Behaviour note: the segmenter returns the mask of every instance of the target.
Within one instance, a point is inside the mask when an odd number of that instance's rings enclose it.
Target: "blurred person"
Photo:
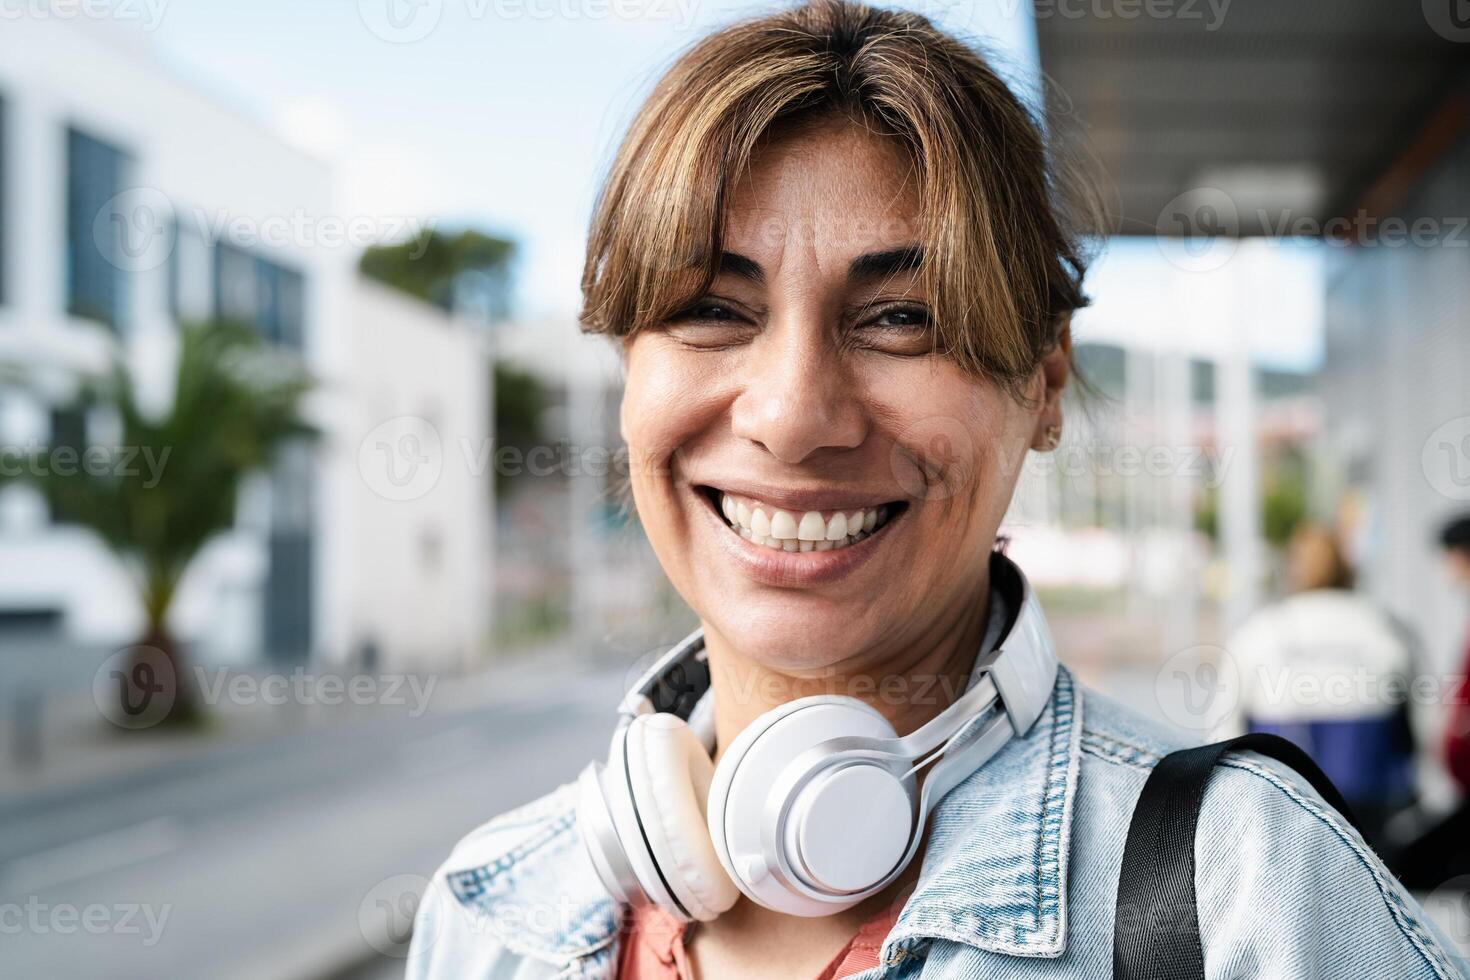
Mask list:
[[[1463,793],[1470,794],[1470,683],[1470,629],[1467,629],[1460,666],[1449,702],[1450,712],[1445,731],[1443,750],[1446,767]],[[1444,553],[1447,571],[1456,587],[1470,596],[1470,514],[1457,518],[1446,525],[1441,532],[1440,543]]]
[[[1288,596],[1257,611],[1236,630],[1226,646],[1240,677],[1240,694],[1235,713],[1216,734],[1224,738],[1244,730],[1282,735],[1302,747],[1336,784],[1359,818],[1371,841],[1381,849],[1387,844],[1383,830],[1391,817],[1414,803],[1415,744],[1407,698],[1416,660],[1412,634],[1372,600],[1353,591],[1354,575],[1333,532],[1324,526],[1306,522],[1295,530],[1287,544],[1285,577]]]
[[[1052,658],[1043,617],[1018,568],[991,549],[1027,452],[1056,449],[1071,366],[1070,314],[1082,305],[1083,254],[1039,124],[983,57],[914,14],[820,0],[723,28],[688,49],[651,91],[620,148],[594,210],[583,282],[585,329],[612,337],[626,369],[620,418],[635,508],[661,566],[702,624],[628,692],[605,768],[595,761],[579,779],[468,834],[434,876],[417,914],[407,973],[418,980],[499,977],[737,978],[879,976],[1112,977],[1114,907],[1125,836],[1148,770],[1178,739],[1082,686]],[[1200,928],[1211,975],[1449,977],[1454,969],[1423,915],[1345,821],[1292,771],[1246,752],[1216,771],[1203,801],[1197,874]]]
[[[1457,672],[1451,675],[1445,698],[1448,711],[1441,748],[1444,765],[1461,792],[1460,802],[1454,810],[1442,817],[1406,848],[1398,862],[1400,877],[1411,888],[1430,890],[1453,878],[1470,874],[1470,679],[1470,631],[1467,631],[1460,665]],[[1448,575],[1458,589],[1470,596],[1470,514],[1457,517],[1444,526],[1439,537]]]

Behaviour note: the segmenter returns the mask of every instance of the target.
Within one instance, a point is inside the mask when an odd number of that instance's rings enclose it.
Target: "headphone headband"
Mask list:
[[[664,712],[688,720],[696,705],[709,689],[710,679],[702,627],[695,629],[655,662],[627,692],[617,708],[624,721],[647,713]]]
[[[978,712],[988,699],[969,696],[988,676],[1016,734],[1026,734],[1039,717],[1049,699],[1058,669],[1053,642],[1038,600],[1019,568],[999,550],[991,554],[992,591],[1005,599],[1008,618],[1000,640],[989,652],[982,649],[970,674],[966,693],[945,712],[909,737],[920,743],[929,740],[915,738],[956,709],[972,706]],[[689,721],[711,685],[703,627],[695,629],[655,662],[628,691],[619,705],[618,712],[625,722],[645,713],[666,712]]]

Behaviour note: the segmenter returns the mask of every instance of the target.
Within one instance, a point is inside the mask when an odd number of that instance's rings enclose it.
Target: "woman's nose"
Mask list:
[[[823,450],[852,449],[864,442],[867,424],[858,389],[840,363],[841,354],[829,343],[802,338],[767,344],[751,361],[752,365],[733,407],[733,431],[738,436],[760,445],[783,463],[797,464]]]

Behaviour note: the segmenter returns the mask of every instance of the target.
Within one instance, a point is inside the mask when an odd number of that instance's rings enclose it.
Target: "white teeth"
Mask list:
[[[718,506],[732,529],[752,543],[776,550],[799,553],[842,549],[865,539],[889,518],[888,506],[836,513],[826,520],[819,511],[806,511],[799,515],[780,509],[753,503],[722,493]]]
[[[771,519],[769,535],[779,539],[798,539],[798,527],[795,520],[791,514],[783,510],[776,510]]]
[[[797,534],[798,538],[806,542],[813,542],[826,539],[827,525],[819,512],[815,511],[808,511],[802,516]]]
[[[763,510],[759,508],[755,508],[752,512],[750,527],[753,535],[761,537],[767,537],[771,536],[771,523]]]

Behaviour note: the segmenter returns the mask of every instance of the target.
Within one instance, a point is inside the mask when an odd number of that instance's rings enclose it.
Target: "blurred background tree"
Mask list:
[[[166,722],[193,723],[203,719],[197,693],[187,675],[187,655],[170,633],[167,617],[184,572],[209,540],[234,525],[239,488],[249,474],[268,468],[288,442],[316,435],[301,413],[302,401],[312,384],[297,355],[265,343],[254,330],[236,323],[206,323],[182,327],[172,405],[156,417],[143,409],[138,398],[140,382],[120,359],[107,376],[82,382],[71,399],[58,405],[61,415],[77,419],[101,415],[118,438],[86,445],[83,451],[108,465],[55,465],[55,446],[36,449],[25,465],[7,467],[0,474],[0,484],[23,482],[37,487],[56,516],[89,529],[133,572],[145,625],[138,647],[156,649],[169,659],[177,688]],[[25,378],[22,372],[8,371],[10,378]],[[141,466],[140,459],[156,461],[152,467]]]
[[[509,317],[512,264],[516,251],[514,242],[474,230],[463,230],[451,235],[432,230],[402,243],[369,247],[359,259],[359,271],[365,276],[450,311],[477,314],[492,322]]]

